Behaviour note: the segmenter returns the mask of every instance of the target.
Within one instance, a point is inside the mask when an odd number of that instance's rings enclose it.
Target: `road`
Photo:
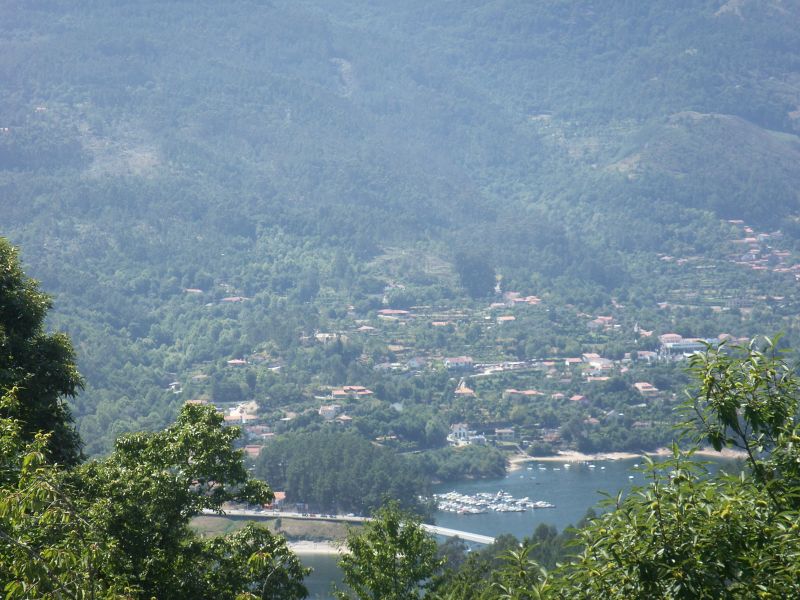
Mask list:
[[[446,528],[428,524],[422,524],[423,529],[430,533],[446,537],[457,537],[465,541],[489,545],[494,543],[495,538],[479,534]]]
[[[215,516],[256,519],[272,519],[276,518],[287,519],[344,522],[363,523],[372,520],[368,517],[363,517],[352,515],[337,515],[305,513],[271,510],[231,509],[226,511],[221,515],[208,509],[203,511],[204,516]],[[465,541],[482,544],[493,544],[495,539],[489,536],[426,524],[421,525],[426,532],[445,537],[458,537]]]

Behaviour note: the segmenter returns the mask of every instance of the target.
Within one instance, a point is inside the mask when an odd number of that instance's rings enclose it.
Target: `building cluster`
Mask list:
[[[775,273],[784,273],[793,274],[796,280],[800,280],[800,263],[795,262],[791,252],[783,248],[777,247],[784,237],[781,231],[768,232],[757,232],[742,220],[735,219],[727,221],[738,230],[739,236],[731,240],[735,250],[731,258],[732,262],[757,271],[771,271]]]
[[[300,342],[305,346],[328,346],[357,340],[367,347],[378,347],[381,354],[365,352],[359,360],[379,371],[401,372],[411,376],[427,369],[447,370],[451,382],[450,397],[465,402],[481,402],[479,378],[514,371],[541,371],[544,375],[540,390],[508,388],[502,391],[502,399],[511,403],[533,402],[548,399],[590,407],[581,417],[585,425],[594,426],[603,418],[591,400],[604,388],[601,384],[629,372],[636,364],[679,360],[732,338],[723,334],[713,338],[684,337],[677,333],[665,333],[655,338],[655,331],[633,326],[632,347],[641,345],[650,349],[613,352],[602,350],[605,340],[621,339],[617,334],[624,326],[628,332],[633,320],[625,322],[624,307],[616,302],[602,311],[613,314],[587,314],[578,312],[569,346],[602,348],[598,351],[551,359],[502,360],[513,355],[514,333],[527,324],[529,318],[550,309],[539,297],[519,292],[505,292],[487,307],[474,309],[469,307],[451,308],[415,306],[408,308],[393,308],[386,305],[357,320],[354,307],[347,307],[352,323],[338,331],[304,332]],[[792,265],[790,252],[775,248],[781,233],[756,233],[739,220],[730,223],[741,228],[742,237],[735,240],[735,261],[749,266],[796,273],[800,279],[800,265]],[[375,398],[372,390],[360,385],[326,386],[313,395],[319,402],[307,407],[327,422],[346,425],[353,420],[346,411],[355,401]],[[227,408],[224,422],[243,426],[248,440],[247,453],[254,454],[273,433],[268,426],[260,422],[255,401]],[[466,423],[453,423],[447,438],[453,446],[515,440],[526,436],[500,421],[484,429],[470,429]],[[645,375],[625,376],[641,399],[641,407],[667,394],[646,380]],[[227,367],[237,369],[270,359],[277,370],[280,366],[271,356],[257,360],[255,355],[227,359]],[[249,300],[228,286],[223,288],[225,295],[219,302],[235,304]],[[481,345],[469,336],[478,330],[480,343],[488,330],[500,332],[495,345]],[[559,430],[542,428],[538,439],[551,442],[559,439]],[[415,344],[416,336],[428,336],[426,341],[447,339],[448,343]],[[185,288],[187,295],[204,295],[200,288]],[[182,389],[178,381],[169,384],[173,392],[180,393]],[[443,355],[445,346],[453,356]],[[647,426],[646,422],[638,422],[637,428]],[[601,356],[601,351],[614,357]]]

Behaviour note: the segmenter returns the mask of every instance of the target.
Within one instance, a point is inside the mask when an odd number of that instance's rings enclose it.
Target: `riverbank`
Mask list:
[[[268,529],[274,533],[282,535],[289,540],[290,545],[296,545],[308,554],[337,553],[339,548],[345,541],[350,530],[359,528],[359,524],[340,523],[288,518],[283,519],[278,517],[256,519],[259,525]],[[209,537],[226,535],[237,531],[254,521],[246,518],[235,518],[212,515],[204,515],[193,518],[190,525],[200,536]],[[327,549],[326,544],[332,546],[333,550]]]
[[[298,555],[339,555],[341,550],[339,545],[335,542],[329,541],[311,541],[301,540],[299,541],[289,541],[287,544],[291,551]]]
[[[561,451],[554,455],[542,456],[531,456],[520,454],[513,455],[509,460],[508,472],[520,470],[526,462],[558,462],[563,463],[626,460],[640,458],[644,456],[659,457],[671,456],[673,451],[669,448],[660,448],[654,451],[641,453],[621,452],[609,452],[589,454],[575,451]],[[733,460],[746,458],[746,453],[740,450],[728,448],[718,451],[711,449],[701,449],[694,452],[695,456],[729,459]]]

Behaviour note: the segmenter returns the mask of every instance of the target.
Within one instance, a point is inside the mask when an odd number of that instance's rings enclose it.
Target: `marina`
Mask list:
[[[555,505],[552,510],[498,511],[488,509],[478,512],[454,512],[438,507],[434,515],[436,526],[445,529],[464,530],[492,537],[511,532],[519,538],[532,535],[540,523],[553,524],[560,530],[578,522],[590,507],[602,512],[598,504],[608,494],[615,496],[620,490],[627,494],[632,487],[647,484],[646,475],[637,469],[640,465],[638,457],[633,459],[567,462],[533,462],[500,478],[492,479],[479,479],[439,485],[433,497],[438,501],[451,493],[468,498],[486,496],[494,498],[500,491],[516,499],[535,498]],[[330,578],[342,577],[336,566],[336,557],[324,555],[302,556],[303,563],[318,570],[309,577],[310,598],[327,600],[332,597],[328,591]],[[715,461],[711,466],[712,472],[724,464],[734,465],[730,462]]]
[[[496,492],[480,492],[473,494],[467,494],[454,491],[433,495],[438,510],[463,515],[471,515],[484,514],[491,511],[500,513],[511,512],[525,512],[530,509],[556,508],[554,504],[543,500],[532,501],[528,496],[518,499],[511,494],[502,490]]]
[[[531,462],[516,470],[508,472],[504,477],[492,479],[477,479],[439,485],[432,490],[436,506],[434,518],[437,525],[493,536],[511,532],[520,537],[531,534],[540,523],[553,524],[560,530],[579,521],[590,507],[601,510],[598,505],[606,493],[614,495],[621,490],[628,491],[631,487],[646,483],[645,475],[634,467],[641,462],[637,459],[567,462]],[[541,501],[553,506],[546,510],[539,510],[532,507],[524,510],[495,510],[456,500],[458,496],[478,500],[493,500],[500,491],[512,498],[532,502]],[[508,507],[516,505],[508,501]],[[455,503],[448,507],[447,502]]]

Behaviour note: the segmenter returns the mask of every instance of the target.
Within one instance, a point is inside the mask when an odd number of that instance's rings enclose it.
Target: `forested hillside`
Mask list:
[[[187,400],[206,400],[224,408],[254,399],[268,433],[305,432],[325,425],[316,410],[338,385],[367,385],[375,395],[346,409],[361,436],[414,451],[441,447],[450,425],[464,419],[489,431],[511,424],[532,440],[558,428],[565,443],[596,445],[613,430],[619,444],[636,447],[665,441],[671,398],[642,409],[640,435],[627,422],[590,423],[618,404],[634,404],[637,376],[621,374],[593,397],[585,375],[531,376],[476,387],[478,402],[453,394],[459,379],[442,367],[445,356],[472,355],[478,363],[560,358],[595,352],[614,360],[658,346],[638,330],[707,338],[724,332],[736,338],[781,330],[797,341],[795,262],[800,230],[800,6],[781,0],[478,2],[383,1],[81,2],[41,0],[0,6],[0,234],[20,247],[25,270],[57,298],[49,324],[71,335],[86,386],[72,406],[88,454],[105,453],[122,431],[164,428]],[[590,396],[590,405],[501,403],[502,389],[533,385],[553,394]],[[481,310],[515,289],[543,300],[513,321]],[[646,374],[666,393],[681,386],[668,364]],[[376,311],[412,309],[418,319],[391,321]],[[607,315],[620,327],[587,327],[588,319]]]

